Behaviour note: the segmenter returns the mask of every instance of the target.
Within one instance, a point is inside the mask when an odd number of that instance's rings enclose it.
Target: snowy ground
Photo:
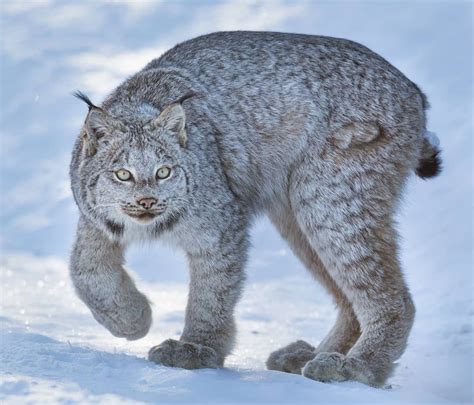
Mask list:
[[[106,2],[14,1],[1,1],[1,108],[0,279],[0,402],[5,403],[222,403],[231,402],[302,403],[354,402],[473,403],[473,307],[472,50],[472,4],[468,2],[420,3],[243,1],[237,2]],[[181,254],[160,246],[137,247],[127,255],[138,285],[154,303],[154,324],[148,336],[132,343],[113,337],[93,319],[85,306],[75,296],[68,277],[67,260],[77,215],[68,187],[67,168],[69,151],[84,116],[84,107],[69,95],[79,87],[99,102],[115,85],[176,42],[209,31],[239,28],[291,31],[347,37],[364,43],[391,61],[424,89],[430,100],[429,128],[441,138],[445,170],[441,178],[427,182],[411,179],[399,219],[402,242],[401,260],[417,307],[416,322],[407,348],[388,389],[375,389],[356,383],[323,384],[298,376],[264,370],[268,353],[300,337],[316,345],[331,327],[336,313],[327,294],[311,279],[265,219],[255,224],[247,287],[237,310],[239,342],[225,369],[191,371],[161,367],[144,360],[149,347],[171,337],[178,337],[182,328],[187,290],[186,267]]]
[[[93,320],[89,312],[75,296],[67,276],[67,263],[54,257],[40,257],[22,254],[5,256],[2,265],[2,283],[4,294],[2,301],[2,373],[1,398],[11,401],[29,398],[43,403],[73,401],[113,403],[130,402],[271,402],[329,402],[333,401],[390,402],[429,402],[442,401],[459,402],[472,400],[472,301],[463,279],[450,281],[448,277],[426,283],[412,283],[418,310],[418,316],[408,349],[391,381],[391,389],[373,389],[357,383],[323,384],[294,375],[265,371],[264,362],[270,351],[299,338],[317,343],[330,327],[335,314],[328,298],[299,267],[294,273],[275,280],[251,280],[238,310],[239,337],[238,346],[227,362],[225,370],[207,370],[191,371],[161,367],[147,362],[144,358],[149,347],[171,337],[178,337],[182,328],[187,287],[182,283],[138,282],[154,303],[155,321],[149,336],[137,342],[127,342],[113,337]],[[275,261],[285,260],[285,250],[275,253]],[[249,271],[259,272],[258,263],[254,262]]]

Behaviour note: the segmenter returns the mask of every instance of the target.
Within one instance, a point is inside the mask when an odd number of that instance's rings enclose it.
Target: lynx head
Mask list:
[[[74,193],[82,212],[115,237],[120,237],[127,228],[146,228],[146,232],[156,234],[170,226],[186,208],[188,201],[188,181],[189,175],[186,163],[186,151],[187,137],[185,127],[185,114],[182,103],[188,96],[167,106],[158,114],[155,108],[143,105],[113,114],[95,105],[82,92],[75,95],[89,105],[89,111],[85,121],[82,133],[82,160],[79,166],[80,193]]]

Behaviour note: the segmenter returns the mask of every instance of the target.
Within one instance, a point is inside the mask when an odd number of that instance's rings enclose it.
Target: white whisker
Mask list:
[[[115,207],[117,205],[115,204],[112,203],[108,204],[100,204],[96,205],[93,207],[91,207],[92,211],[94,211],[101,208],[111,207]]]

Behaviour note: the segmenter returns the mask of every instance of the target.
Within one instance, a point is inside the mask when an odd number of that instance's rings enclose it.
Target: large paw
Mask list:
[[[90,307],[92,313],[95,319],[109,330],[114,336],[126,338],[128,340],[135,340],[141,338],[147,334],[150,328],[152,321],[152,311],[148,300],[145,295],[134,289],[125,293],[122,292],[110,298]]]
[[[321,352],[314,359],[308,362],[302,370],[302,374],[306,377],[322,382],[354,380],[372,386],[381,386],[386,379],[386,375],[380,375],[378,379],[366,362],[359,358],[344,355],[336,352],[332,353]]]
[[[336,381],[344,381],[348,379],[348,374],[346,369],[345,371],[346,356],[339,353],[327,353],[323,352],[316,355],[316,357],[305,365],[302,371],[303,375],[311,379],[323,382]]]
[[[219,361],[218,356],[215,350],[209,347],[193,343],[183,342],[171,339],[168,339],[159,345],[151,348],[148,355],[149,360],[159,364],[172,367],[176,367],[188,369],[211,368],[217,368],[223,365]]]
[[[266,362],[266,365],[269,370],[274,370],[297,374],[301,374],[302,369],[305,364],[316,356],[315,348],[303,340],[298,340],[270,354],[270,355]]]

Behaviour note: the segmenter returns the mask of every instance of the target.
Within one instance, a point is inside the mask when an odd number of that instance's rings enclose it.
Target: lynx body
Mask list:
[[[382,58],[360,44],[341,39],[305,35],[259,32],[225,32],[207,35],[179,44],[120,85],[97,107],[82,94],[78,96],[89,104],[89,112],[74,149],[70,170],[73,193],[81,214],[71,260],[71,276],[78,294],[99,321],[116,336],[137,340],[148,332],[152,320],[148,299],[138,291],[123,267],[124,249],[137,240],[165,239],[186,251],[190,270],[190,287],[184,328],[180,341],[168,340],[150,350],[149,359],[164,365],[188,368],[221,367],[235,342],[234,308],[243,288],[249,228],[258,214],[267,215],[301,261],[334,297],[340,312],[335,326],[317,348],[300,340],[269,355],[267,368],[296,373],[321,381],[355,380],[377,386],[384,384],[404,350],[415,312],[413,303],[400,269],[393,217],[407,178],[414,170],[422,177],[433,177],[439,170],[438,150],[425,135],[427,100],[415,84]]]

